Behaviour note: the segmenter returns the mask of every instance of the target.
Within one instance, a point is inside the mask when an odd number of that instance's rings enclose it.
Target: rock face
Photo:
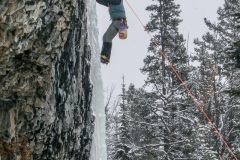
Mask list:
[[[92,95],[92,86],[89,79],[90,63],[90,48],[87,44],[86,11],[86,4],[85,0],[1,0],[0,3],[0,160],[42,160],[46,159],[57,160],[65,159],[83,160],[87,160],[89,156],[91,147],[91,137],[93,130],[93,121],[92,112],[90,107]]]

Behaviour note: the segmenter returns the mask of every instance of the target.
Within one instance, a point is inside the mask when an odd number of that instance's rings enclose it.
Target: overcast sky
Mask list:
[[[111,59],[110,63],[106,66],[105,64],[101,66],[103,82],[105,91],[113,85],[116,86],[115,95],[119,94],[121,92],[122,76],[124,73],[125,77],[125,81],[128,86],[131,83],[135,84],[136,87],[141,87],[144,83],[146,76],[140,72],[140,68],[143,67],[143,60],[147,54],[147,48],[149,44],[150,40],[149,35],[145,32],[143,28],[135,16],[130,9],[125,0],[124,0],[124,4],[126,12],[129,27],[128,32],[128,39],[124,40],[120,40],[117,36],[113,41],[113,45]],[[181,17],[183,20],[179,28],[180,29],[180,33],[184,35],[186,40],[189,32],[189,54],[194,50],[193,39],[196,38],[201,38],[204,33],[208,31],[203,19],[205,17],[213,22],[217,22],[217,9],[224,4],[224,0],[176,0],[176,3],[181,5],[181,11],[182,9]],[[99,32],[99,39],[100,49],[102,44],[102,36],[108,27],[111,22],[107,8],[101,5],[97,5],[97,9]],[[146,6],[147,6],[153,3],[152,0],[127,0],[145,25],[149,20],[149,15],[150,13],[145,10]]]

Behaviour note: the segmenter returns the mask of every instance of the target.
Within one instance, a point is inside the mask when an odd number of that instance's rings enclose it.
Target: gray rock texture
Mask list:
[[[0,3],[0,160],[42,160],[46,159],[51,160],[88,160],[91,147],[91,140],[93,129],[93,118],[91,109],[92,85],[89,78],[90,66],[90,48],[87,43],[87,31],[86,4],[85,0],[1,0]]]

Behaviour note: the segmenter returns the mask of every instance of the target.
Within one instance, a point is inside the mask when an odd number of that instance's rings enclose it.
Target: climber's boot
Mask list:
[[[112,47],[112,43],[110,42],[103,42],[103,44],[101,54],[101,63],[106,64],[108,64],[110,61],[111,51]]]
[[[107,64],[111,61],[104,55],[101,55],[101,63],[106,64]]]

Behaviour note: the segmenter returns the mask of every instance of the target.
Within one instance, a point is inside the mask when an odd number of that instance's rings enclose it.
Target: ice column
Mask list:
[[[90,160],[107,160],[106,144],[105,127],[105,111],[103,87],[102,77],[101,73],[100,54],[99,55],[100,50],[98,40],[98,35],[99,35],[97,26],[96,4],[96,0],[88,0],[88,31],[88,35],[89,43],[91,47],[91,51],[92,55],[91,60],[91,80],[94,87],[93,89],[93,93],[92,106],[95,118],[95,124],[92,147],[91,152]]]

